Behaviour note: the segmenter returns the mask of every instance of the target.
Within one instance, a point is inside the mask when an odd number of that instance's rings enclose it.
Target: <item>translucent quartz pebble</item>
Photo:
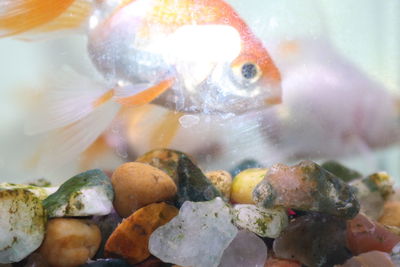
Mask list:
[[[221,198],[217,198],[213,200],[205,202],[185,202],[180,209],[179,214],[168,223],[160,227],[154,231],[150,238],[149,247],[150,253],[165,262],[171,263],[183,266],[200,267],[216,267],[220,262],[223,252],[235,237],[238,231],[236,227],[231,223],[232,217],[229,208]]]
[[[283,164],[276,164],[270,168],[265,177],[257,186],[253,192],[253,199],[257,205],[261,205],[265,208],[271,208],[277,206],[281,206],[294,209],[308,211],[317,211],[345,218],[352,218],[359,212],[359,204],[354,193],[352,188],[341,180],[312,161],[303,161],[297,165],[291,167]]]
[[[356,255],[374,250],[385,252],[391,252],[393,248],[396,244],[400,242],[400,236],[390,231],[383,226],[378,223],[373,221],[362,214],[358,214],[355,218],[347,222],[347,237],[348,247],[353,254]]]
[[[310,214],[294,219],[282,233],[274,242],[273,247],[276,257],[286,259],[296,260],[307,266],[311,267],[322,266],[326,267],[344,263],[351,256],[346,247],[346,220],[333,216],[322,214]]]
[[[364,253],[357,256],[353,257],[345,262],[343,265],[337,266],[340,267],[393,267],[398,266],[394,264],[390,258],[389,254],[383,252],[377,251],[372,251],[370,252]]]
[[[400,241],[393,249],[391,254],[391,258],[393,262],[396,266],[400,266]]]
[[[267,257],[267,248],[264,242],[256,235],[252,233],[245,230],[240,230],[235,238],[224,251],[219,267],[263,267],[266,261]]]
[[[281,232],[288,224],[288,218],[287,213],[285,208],[265,209],[254,205],[246,204],[238,204],[233,207],[234,219],[234,224],[241,228],[246,229],[260,236],[274,238],[278,237]]]

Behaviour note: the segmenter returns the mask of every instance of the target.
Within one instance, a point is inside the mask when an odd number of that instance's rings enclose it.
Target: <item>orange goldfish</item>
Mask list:
[[[231,6],[222,0],[63,0],[0,0],[0,36],[6,37],[11,36],[53,32],[68,29],[85,29],[88,37],[88,54],[96,68],[105,79],[99,82],[72,72],[63,75],[64,82],[60,82],[59,88],[46,94],[37,118],[29,121],[26,130],[31,134],[54,131],[54,138],[48,142],[46,150],[58,155],[62,161],[87,149],[109,125],[122,106],[132,106],[146,104],[151,102],[181,112],[197,112],[209,114],[222,113],[240,114],[279,103],[281,97],[280,74],[264,46]]]

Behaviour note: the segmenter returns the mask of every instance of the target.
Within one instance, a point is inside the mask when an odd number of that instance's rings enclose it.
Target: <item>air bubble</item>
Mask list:
[[[184,128],[189,128],[198,124],[200,120],[201,119],[197,116],[193,115],[185,115],[181,117],[180,116],[179,121],[180,125]]]

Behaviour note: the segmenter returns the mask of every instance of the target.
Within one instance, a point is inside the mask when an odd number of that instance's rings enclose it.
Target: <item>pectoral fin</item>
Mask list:
[[[159,96],[172,86],[174,81],[173,79],[168,79],[163,81],[156,85],[147,88],[145,84],[140,87],[135,88],[133,85],[132,90],[132,95],[128,96],[121,97],[116,100],[120,104],[128,106],[133,105],[140,105],[149,103]],[[121,95],[127,95],[126,92],[120,94],[117,90],[116,96]],[[126,90],[126,88],[130,89],[127,86],[124,90]]]

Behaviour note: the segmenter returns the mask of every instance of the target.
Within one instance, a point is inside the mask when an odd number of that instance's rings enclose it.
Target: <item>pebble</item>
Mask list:
[[[222,194],[224,198],[228,201],[230,200],[231,191],[232,183],[232,177],[229,172],[221,170],[217,171],[211,171],[206,173],[205,175]]]
[[[48,263],[41,254],[34,252],[26,259],[26,264],[24,264],[24,267],[50,267]],[[0,267],[2,267],[1,264]]]
[[[348,247],[353,254],[356,255],[367,252],[375,250],[385,252],[391,252],[393,248],[396,244],[400,242],[400,236],[390,231],[383,226],[362,214],[358,214],[355,218],[347,222],[347,239]]]
[[[61,185],[57,191],[44,199],[43,204],[48,213],[49,217],[61,217],[70,216],[77,217],[109,214],[113,208],[112,203],[114,196],[114,192],[110,181],[107,175],[102,170],[94,169],[79,174],[71,178]]]
[[[400,242],[396,244],[392,250],[391,257],[391,259],[396,266],[400,266]]]
[[[150,253],[148,247],[149,238],[154,230],[168,222],[178,214],[178,210],[173,206],[163,203],[153,203],[138,210],[119,224],[107,241],[105,247],[105,256],[117,256],[126,260],[131,264],[135,264],[143,261],[149,257]]]
[[[224,251],[222,257],[219,267],[263,267],[266,261],[267,257],[267,247],[260,237],[254,234],[245,230],[239,231],[234,239]]]
[[[231,200],[233,203],[248,204],[256,204],[253,200],[253,191],[257,184],[261,182],[264,178],[268,170],[264,168],[253,168],[251,169],[247,169],[239,173],[234,177],[232,185],[231,194]]]
[[[260,163],[253,159],[245,159],[238,164],[232,169],[229,171],[230,173],[233,177],[235,176],[242,171],[247,169],[256,168],[261,168],[262,166]]]
[[[164,262],[171,263],[183,266],[200,267],[217,267],[225,250],[235,237],[238,231],[236,227],[231,223],[232,217],[230,210],[226,203],[221,198],[217,198],[206,202],[192,202],[188,201],[183,204],[178,215],[168,223],[155,230],[150,238],[149,247],[151,253]]]
[[[253,192],[253,199],[257,204],[266,208],[272,208],[277,206],[306,211],[314,211],[321,212],[345,218],[353,218],[359,211],[360,207],[354,192],[352,188],[341,180],[312,161],[303,161],[296,165],[291,167],[283,164],[276,164],[271,167],[265,177],[256,187]]]
[[[355,179],[363,177],[362,176],[362,174],[354,170],[348,168],[340,163],[336,161],[325,161],[321,166],[321,167],[330,172],[345,182],[349,182]]]
[[[80,266],[81,267],[133,267],[125,261],[121,259],[98,259],[100,260],[92,261]]]
[[[93,216],[92,220],[99,228],[101,232],[102,241],[100,247],[95,256],[96,259],[100,258],[104,258],[104,250],[105,244],[108,239],[112,233],[120,223],[121,223],[122,219],[117,213],[114,209],[111,213],[105,216]]]
[[[287,213],[285,208],[265,209],[254,205],[246,204],[238,204],[233,206],[234,224],[240,228],[245,229],[263,237],[275,238],[279,236],[281,232],[288,224],[288,218]]]
[[[178,189],[171,177],[161,170],[147,164],[136,162],[131,162],[120,165],[114,172],[111,181],[115,192],[114,207],[120,216],[127,217],[137,210],[147,205],[152,203],[170,200],[174,198]]]
[[[189,158],[189,156],[179,151],[168,149],[157,149],[150,151],[141,156],[136,159],[136,162],[146,163],[163,171],[167,173],[174,181],[177,185],[179,184],[177,171],[178,163],[181,158]]]
[[[386,225],[400,227],[400,201],[389,201],[385,203],[382,216],[377,220],[381,223]]]
[[[265,267],[301,267],[301,263],[297,261],[289,260],[285,259],[281,259],[273,257],[269,257],[266,262],[264,266]]]
[[[387,253],[382,252],[378,251],[370,251],[353,257],[345,262],[343,265],[337,266],[340,267],[396,267],[396,266],[392,261],[389,254]]]
[[[273,242],[273,247],[276,257],[291,260],[296,260],[307,266],[312,267],[322,266],[326,267],[344,263],[351,255],[348,251],[346,245],[346,221],[340,218],[324,214],[315,213],[299,217],[292,221],[277,239]]]
[[[49,265],[55,267],[76,267],[85,263],[94,256],[100,245],[101,241],[101,234],[99,228],[94,223],[89,220],[83,219],[61,218],[50,219],[47,225],[46,234],[44,241],[38,251],[38,252]]]
[[[383,172],[379,172],[371,175],[367,177],[360,179],[354,180],[349,184],[356,189],[356,194],[361,206],[360,211],[365,214],[372,219],[377,220],[382,215],[385,202],[394,192],[393,187],[393,181],[387,173]]]
[[[38,248],[44,239],[46,221],[47,221],[46,213],[42,203],[41,199],[29,190],[16,188],[12,189],[4,189],[0,188],[0,264],[5,264],[20,261]]]
[[[179,184],[177,196],[177,205],[180,206],[186,201],[198,202],[211,200],[217,197],[222,197],[222,194],[205,175],[189,158],[184,157],[179,160],[178,169]]]

